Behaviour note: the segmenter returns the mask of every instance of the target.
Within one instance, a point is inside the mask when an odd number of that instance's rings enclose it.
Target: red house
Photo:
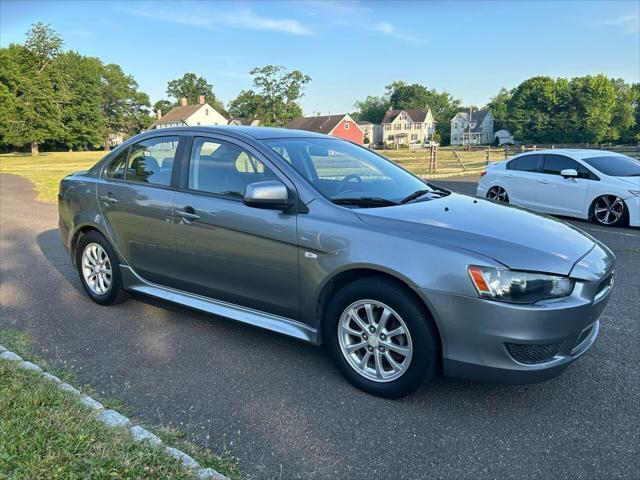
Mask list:
[[[288,124],[287,128],[292,129],[304,130],[319,133],[335,136],[359,144],[363,144],[363,131],[353,119],[347,114],[335,115],[303,117],[294,120]]]

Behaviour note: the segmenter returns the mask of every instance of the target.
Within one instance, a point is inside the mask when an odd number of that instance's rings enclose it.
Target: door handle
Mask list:
[[[184,210],[176,210],[175,214],[187,220],[192,221],[198,220],[200,217],[199,215],[195,213],[194,209],[191,207],[185,207]]]
[[[508,174],[504,176],[507,178],[513,178],[513,175],[512,174]]]
[[[539,180],[538,183],[545,184],[549,184],[549,181],[547,180]]]
[[[103,195],[99,196],[99,199],[105,203],[116,204],[118,201],[113,195],[110,191],[107,195]]]

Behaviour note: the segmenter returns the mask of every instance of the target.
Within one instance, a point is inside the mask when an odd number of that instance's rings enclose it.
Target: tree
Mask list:
[[[634,138],[634,129],[637,125],[636,114],[638,107],[638,102],[640,99],[639,94],[638,84],[633,85],[627,84],[621,79],[612,80],[612,84],[616,92],[616,103],[614,108],[610,131],[608,137],[608,141],[613,141],[620,140],[624,142],[631,142]]]
[[[165,115],[168,111],[172,109],[174,105],[170,101],[165,99],[161,99],[156,102],[153,106],[153,110],[155,115],[159,109],[161,113],[161,115]]]
[[[185,73],[182,77],[168,82],[166,91],[167,95],[175,99],[175,103],[178,104],[181,98],[186,98],[190,104],[198,104],[200,94],[204,95],[207,103],[220,113],[226,116],[226,111],[223,104],[216,97],[213,91],[213,85],[209,84],[204,77],[199,77],[194,73]]]
[[[235,116],[254,118],[259,119],[262,125],[284,127],[292,120],[302,116],[302,108],[296,103],[303,95],[302,91],[305,85],[312,79],[298,70],[288,71],[282,66],[265,65],[267,66],[251,69],[250,73],[253,77],[253,83],[255,90],[242,90],[237,98],[230,102],[230,112]]]
[[[85,149],[90,145],[98,145],[104,137],[106,128],[105,118],[102,111],[102,92],[101,94],[103,64],[99,59],[80,55],[79,53],[69,51],[60,56],[60,67],[66,77],[70,99],[63,105],[62,120],[65,128],[57,140],[65,144],[68,149],[80,147]]]
[[[605,141],[611,133],[611,126],[616,106],[616,91],[611,81],[605,76],[601,74],[596,76],[575,77],[569,83],[569,87],[574,96],[574,106],[581,123],[578,139],[579,142],[594,142],[599,143]]]
[[[356,102],[354,106],[357,110],[357,121],[368,121],[375,124],[379,124],[383,121],[384,116],[390,105],[389,101],[385,97],[377,96],[367,96],[365,100]]]
[[[555,113],[556,101],[556,83],[552,78],[539,76],[524,81],[516,88],[508,104],[508,112],[509,122],[512,127],[511,133],[517,138],[533,142],[549,142],[553,135],[553,126],[552,119]]]
[[[263,98],[251,90],[242,90],[235,99],[229,102],[229,107],[228,111],[230,116],[235,117],[251,118],[252,119],[259,117],[264,106]]]
[[[151,118],[148,114],[150,103],[148,96],[138,90],[138,85],[131,75],[126,75],[118,65],[109,64],[104,66],[102,73],[102,111],[105,118],[106,125],[104,150],[109,150],[109,133],[117,134],[121,133],[128,134],[137,133],[150,124]]]
[[[0,78],[2,102],[0,106],[0,134],[4,143],[16,146],[31,145],[31,152],[33,156],[39,155],[39,144],[48,139],[58,137],[63,128],[62,119],[62,107],[67,98],[67,84],[57,64],[63,41],[50,26],[37,22],[27,33],[27,40],[23,46],[13,44],[0,50]]]
[[[510,129],[508,122],[508,113],[507,115],[508,104],[513,94],[513,90],[508,90],[504,88],[501,88],[497,95],[492,98],[491,99],[487,106],[491,111],[494,118],[494,130]]]

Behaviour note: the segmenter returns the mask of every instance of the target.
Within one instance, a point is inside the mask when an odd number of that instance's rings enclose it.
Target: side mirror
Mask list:
[[[577,172],[575,169],[565,169],[560,172],[560,173],[562,177],[567,178],[574,178],[578,177],[578,173]]]
[[[243,197],[243,201],[246,205],[257,208],[278,209],[285,209],[290,206],[289,193],[286,186],[281,181],[262,181],[249,184],[246,188]]]

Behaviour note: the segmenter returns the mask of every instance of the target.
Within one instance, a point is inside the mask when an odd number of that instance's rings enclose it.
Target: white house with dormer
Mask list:
[[[179,106],[174,107],[168,112],[163,117],[158,110],[156,120],[148,129],[155,129],[186,126],[205,126],[228,125],[228,120],[206,102],[205,97],[201,94],[198,105],[189,105],[186,98],[181,98]]]
[[[468,112],[458,112],[451,120],[451,134],[450,145],[482,145],[491,144],[494,140],[494,117],[489,109],[483,109],[471,112],[471,119]]]
[[[382,122],[382,139],[384,143],[397,144],[403,145],[421,143],[430,140],[435,130],[435,123],[430,107],[423,109],[390,109],[386,112]]]

